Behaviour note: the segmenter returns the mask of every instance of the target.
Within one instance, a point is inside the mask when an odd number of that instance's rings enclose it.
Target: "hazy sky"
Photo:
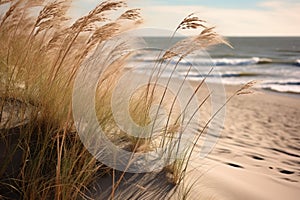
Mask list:
[[[174,30],[184,17],[193,12],[196,12],[199,17],[208,21],[213,26],[217,26],[217,31],[222,34],[228,36],[300,36],[300,0],[277,0],[273,1],[265,0],[129,0],[127,1],[131,8],[140,8],[145,22],[141,27],[146,28],[165,29],[170,31]],[[71,13],[72,16],[80,16],[86,13],[99,3],[101,3],[101,0],[74,0],[74,1]],[[5,10],[5,6],[0,9],[1,13]]]
[[[143,18],[145,21],[142,27],[147,28],[163,29],[171,31],[175,29],[180,22],[190,13],[196,12],[199,17],[208,21],[211,26],[217,26],[217,32],[226,36],[300,36],[300,0],[129,0],[127,1],[131,8],[141,8]],[[74,0],[73,7],[71,14],[74,17],[78,17],[86,13],[98,4],[102,2],[102,0]],[[194,32],[185,32],[182,34],[191,34]],[[0,6],[0,11],[4,11],[3,10]]]
[[[145,20],[143,27],[148,27],[161,29],[174,30],[184,17],[193,12],[197,12],[199,17],[205,19],[212,25],[216,26],[219,33],[228,36],[300,36],[300,0],[277,0],[273,1],[265,0],[129,0],[128,2],[132,8],[133,7],[141,8],[144,20]],[[97,0],[77,0],[74,4],[75,10],[72,12],[81,14],[94,6],[101,1]]]

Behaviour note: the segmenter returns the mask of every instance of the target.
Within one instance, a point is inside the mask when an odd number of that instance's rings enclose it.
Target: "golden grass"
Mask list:
[[[70,6],[71,1],[59,0],[47,2],[42,0],[13,0],[9,1],[1,1],[1,4],[10,3],[8,11],[2,17],[0,23],[0,80],[1,84],[0,93],[0,119],[3,119],[4,111],[7,113],[8,98],[14,100],[12,112],[26,113],[29,106],[31,112],[17,117],[27,122],[14,128],[1,127],[1,140],[6,142],[6,148],[9,152],[5,155],[7,162],[0,167],[0,191],[5,188],[13,192],[7,195],[12,195],[24,199],[89,199],[90,187],[99,176],[112,173],[115,179],[114,171],[100,163],[88,152],[81,142],[74,126],[72,111],[72,91],[76,75],[82,63],[91,56],[97,46],[113,38],[130,29],[134,29],[142,20],[138,9],[127,9],[125,1],[119,0],[103,1],[86,15],[78,19],[72,25],[66,14]],[[214,28],[206,27],[205,22],[192,14],[183,20],[175,31],[173,37],[178,30],[203,28],[202,32],[197,36],[185,39],[177,43],[164,54],[158,60],[148,81],[156,80],[156,84],[142,88],[131,98],[130,111],[135,122],[142,126],[148,125],[150,121],[149,116],[151,105],[156,104],[167,109],[167,122],[163,130],[159,130],[158,137],[143,139],[129,136],[120,130],[114,121],[110,103],[112,92],[118,80],[125,72],[126,61],[130,57],[130,53],[126,53],[115,60],[103,74],[98,83],[96,99],[96,106],[98,121],[107,132],[107,136],[118,145],[133,152],[147,152],[156,148],[171,145],[174,135],[179,132],[181,136],[186,128],[182,126],[181,121],[184,117],[184,109],[181,113],[176,103],[179,93],[173,94],[168,92],[167,87],[161,88],[157,83],[164,66],[169,64],[172,59],[179,57],[174,72],[182,59],[198,49],[221,43],[228,44],[224,39],[214,32]],[[173,163],[164,169],[173,176],[168,180],[174,184],[178,184],[182,181],[193,147],[187,147],[184,153]],[[17,152],[21,152],[20,167],[15,175],[7,174],[7,168]],[[128,47],[125,43],[104,52],[107,60],[126,51]],[[116,190],[125,176],[125,172],[119,178],[117,182],[113,182],[110,198],[114,198]],[[13,145],[9,142],[8,135],[18,135],[17,144]],[[200,82],[191,98],[195,96],[204,82]],[[25,103],[25,107],[16,107],[18,102]],[[37,16],[30,14],[34,10],[40,10]],[[170,155],[176,147],[168,146]],[[110,17],[112,13],[119,13],[118,17]],[[13,121],[7,120],[11,125],[15,125]],[[203,131],[198,136],[195,141],[202,135]],[[242,94],[243,89],[237,93]],[[157,112],[154,121],[157,120]],[[169,81],[173,78],[171,74]]]
[[[105,172],[105,168],[100,164],[96,164],[96,159],[92,157],[82,144],[73,124],[71,105],[72,93],[72,85],[75,75],[83,60],[92,52],[96,45],[119,33],[126,31],[126,27],[119,28],[125,20],[129,24],[141,23],[138,10],[124,11],[117,20],[107,18],[109,12],[118,10],[122,11],[126,5],[124,1],[107,1],[100,4],[89,13],[68,26],[69,19],[66,15],[70,5],[70,1],[60,0],[52,1],[47,4],[43,1],[31,1],[21,0],[11,2],[10,8],[2,18],[0,26],[1,30],[0,37],[1,48],[0,53],[1,107],[1,120],[3,109],[6,103],[5,97],[12,97],[19,101],[27,103],[38,108],[30,117],[30,122],[19,129],[18,147],[12,150],[12,154],[20,148],[22,152],[22,165],[19,173],[13,177],[7,177],[5,165],[1,165],[1,187],[8,187],[24,199],[47,199],[51,198],[60,199],[86,198],[87,187],[94,179],[100,168]],[[40,9],[38,16],[34,17],[30,13],[33,8]],[[4,140],[10,130],[1,130],[1,136]]]

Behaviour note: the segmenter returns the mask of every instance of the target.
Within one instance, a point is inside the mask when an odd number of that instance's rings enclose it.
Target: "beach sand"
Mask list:
[[[199,157],[200,143],[194,154],[189,166],[189,171],[186,178],[186,185],[193,184],[192,190],[188,199],[257,199],[266,199],[279,200],[284,199],[295,200],[300,198],[300,119],[300,100],[299,96],[293,95],[283,95],[261,90],[254,90],[254,94],[237,96],[230,101],[226,106],[226,114],[224,128],[214,148],[208,156],[203,159]],[[228,98],[240,87],[236,86],[225,86]]]
[[[300,125],[299,121],[300,113],[300,100],[299,96],[293,95],[284,95],[263,90],[255,89],[253,94],[235,96],[226,106],[226,113],[224,127],[212,151],[204,158],[200,158],[200,152],[206,137],[202,137],[198,142],[188,166],[186,176],[174,194],[172,188],[174,187],[167,182],[164,173],[152,174],[130,175],[122,185],[119,189],[115,197],[121,196],[121,199],[169,199],[165,197],[172,195],[171,200],[185,199],[192,200],[255,200],[280,200],[284,199],[295,200],[299,199],[300,193]],[[207,101],[201,109],[201,121],[206,121],[211,115],[209,111],[210,101]],[[229,97],[242,86],[225,85],[226,96]],[[106,187],[100,184],[96,189],[97,199],[106,199],[105,193],[101,192]],[[206,87],[202,87],[199,92],[199,100],[201,101],[208,91]],[[112,184],[108,181],[112,179],[109,175],[106,181],[100,181],[98,182]],[[187,196],[183,199],[183,195],[190,189]],[[196,87],[196,82],[191,83]],[[136,177],[130,179],[130,176]]]
[[[177,200],[182,198],[182,194],[191,187],[191,191],[186,199],[196,200],[200,199],[233,200],[247,199],[252,200],[280,200],[284,199],[295,200],[299,199],[300,193],[300,106],[300,97],[295,95],[284,95],[256,89],[253,94],[236,96],[226,105],[226,113],[224,127],[212,151],[205,158],[201,158],[199,154],[202,146],[204,137],[198,142],[188,167],[188,171],[182,185],[177,191],[179,197],[175,194],[171,199]],[[171,193],[173,186],[168,183],[163,172],[157,174],[141,175],[128,175],[124,184],[120,189],[119,194],[128,199],[164,199]],[[110,196],[111,190],[103,191],[112,185],[110,176],[107,176],[99,182],[99,186],[95,189],[95,199],[108,199],[105,197]],[[242,86],[225,86],[227,98]],[[203,119],[207,119],[211,116],[207,110],[209,103],[204,105],[202,111],[203,115]],[[206,93],[204,87],[204,91],[200,90],[199,99],[203,98]],[[131,181],[129,176],[134,176]]]

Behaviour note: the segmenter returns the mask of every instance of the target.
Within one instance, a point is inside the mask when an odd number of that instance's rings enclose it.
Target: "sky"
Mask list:
[[[300,0],[126,0],[130,8],[140,8],[144,22],[139,28],[142,29],[147,29],[145,32],[152,32],[148,29],[154,30],[166,30],[164,31],[152,31],[159,35],[168,35],[175,30],[179,23],[188,15],[196,12],[198,17],[207,21],[210,26],[215,26],[218,33],[225,36],[300,36]],[[81,16],[91,10],[103,0],[74,0],[70,14],[74,18]],[[184,35],[196,34],[197,32],[190,31],[181,33]]]
[[[216,26],[218,33],[227,36],[300,36],[300,0],[128,0],[129,6],[143,9],[142,10],[142,15],[145,21],[141,28],[150,28],[170,30],[170,31],[174,30],[184,17],[191,13],[196,12],[199,17],[207,21],[212,26]],[[81,13],[81,14],[94,6],[102,0],[75,0],[74,7],[75,8],[74,13]],[[188,35],[194,32],[189,33],[182,33]]]

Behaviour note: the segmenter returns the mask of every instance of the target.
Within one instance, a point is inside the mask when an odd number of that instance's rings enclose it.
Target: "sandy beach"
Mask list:
[[[219,1],[161,1],[138,2],[122,0],[62,1],[5,0],[0,2],[0,187],[0,199],[43,199],[67,200],[71,199],[128,200],[295,200],[300,199],[300,30],[297,25],[300,20],[300,2],[292,1]],[[260,82],[252,88],[252,79]],[[208,82],[211,87],[204,87]]]
[[[299,146],[300,142],[300,125],[299,121],[300,113],[300,100],[299,96],[293,95],[286,95],[260,90],[254,90],[254,94],[237,96],[230,101],[226,107],[226,115],[224,128],[218,141],[213,150],[205,159],[200,159],[196,151],[190,164],[190,172],[187,179],[190,184],[195,183],[191,193],[190,199],[223,199],[289,199],[294,200],[299,199],[300,191],[299,180],[300,182],[300,150]],[[225,86],[227,95],[229,96],[240,87],[237,86]]]
[[[188,170],[185,178],[174,194],[171,185],[165,180],[165,173],[137,175],[131,175],[125,178],[124,185],[119,189],[117,197],[128,197],[128,199],[168,199],[170,195],[172,200],[184,199],[193,200],[239,200],[243,199],[248,200],[280,200],[284,199],[295,200],[299,199],[300,191],[299,180],[300,182],[300,139],[299,130],[300,126],[298,118],[300,117],[299,96],[295,95],[286,95],[253,88],[254,94],[235,96],[226,106],[226,114],[224,128],[216,144],[210,154],[204,158],[200,158],[200,153],[204,137],[198,142],[188,166]],[[225,85],[226,95],[229,97],[242,86]],[[104,199],[102,193],[104,186],[99,185],[97,191],[96,199]],[[203,107],[204,118],[209,116],[207,109],[208,104]],[[200,98],[206,93],[205,87],[203,91],[199,93]],[[190,188],[191,190],[185,198],[182,197]],[[111,181],[112,177],[107,177],[106,183]],[[129,177],[131,176],[137,177],[135,179]]]

